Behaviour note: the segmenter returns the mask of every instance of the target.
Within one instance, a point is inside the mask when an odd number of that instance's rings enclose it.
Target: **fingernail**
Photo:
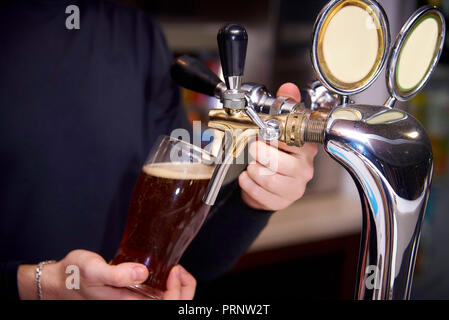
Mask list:
[[[181,268],[179,266],[175,266],[174,268],[174,272],[177,278],[178,276],[178,279],[181,275]]]
[[[132,275],[133,281],[141,281],[145,280],[147,275],[146,274],[146,268],[142,267],[134,267],[133,270]]]
[[[296,102],[298,101],[297,97],[294,96],[290,94],[283,94],[282,97],[289,99],[290,99]]]
[[[187,271],[182,267],[179,266],[178,268],[178,272],[180,277],[185,277],[187,275]]]

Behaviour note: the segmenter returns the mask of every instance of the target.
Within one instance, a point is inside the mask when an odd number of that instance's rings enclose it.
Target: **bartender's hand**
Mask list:
[[[144,282],[148,276],[148,270],[144,265],[136,263],[124,263],[114,266],[108,264],[102,257],[95,253],[83,250],[74,250],[63,259],[53,264],[48,264],[44,266],[41,277],[41,284],[43,299],[67,299],[71,300],[84,299],[117,300],[148,300],[148,298],[133,292],[124,287]],[[178,265],[172,268],[167,281],[167,290],[163,295],[163,300],[188,300],[193,299],[196,286],[196,279],[182,267]],[[37,299],[37,290],[35,276],[36,265],[21,265],[18,270],[18,286],[20,299]],[[80,268],[80,290],[67,289],[66,280],[69,275],[65,273],[66,267],[70,265],[74,265]]]
[[[252,157],[256,161],[248,166],[247,170],[242,173],[239,178],[239,184],[242,190],[242,198],[244,202],[252,208],[260,210],[277,211],[282,210],[288,207],[303,196],[308,182],[313,178],[314,171],[313,162],[317,152],[317,146],[313,144],[305,144],[303,148],[290,147],[280,141],[278,144],[278,149],[268,145],[262,141],[253,142],[249,147],[249,151]],[[299,89],[294,84],[288,83],[280,87],[278,91],[277,96],[289,97],[297,101],[301,98]]]

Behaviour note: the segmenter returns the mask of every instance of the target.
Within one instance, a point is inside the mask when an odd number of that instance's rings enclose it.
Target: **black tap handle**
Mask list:
[[[223,71],[223,75],[229,88],[228,77],[237,76],[243,76],[248,40],[248,36],[246,30],[241,25],[235,24],[229,24],[221,28],[217,36],[217,40],[219,48],[221,62]]]
[[[217,86],[222,81],[211,70],[198,59],[188,55],[184,55],[176,59],[172,65],[170,70],[172,79],[179,85],[187,89],[191,90],[211,96],[215,96],[215,90]]]

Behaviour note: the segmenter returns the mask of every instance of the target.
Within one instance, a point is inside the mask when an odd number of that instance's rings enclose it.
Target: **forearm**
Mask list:
[[[45,264],[41,270],[40,284],[41,282],[41,293],[43,299],[57,299],[58,296],[57,292],[63,287],[64,281],[63,272],[60,263]],[[23,300],[36,300],[38,297],[36,274],[37,265],[20,265],[17,272],[17,285],[19,298]]]

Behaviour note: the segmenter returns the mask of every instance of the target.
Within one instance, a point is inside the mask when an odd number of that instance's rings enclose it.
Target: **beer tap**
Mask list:
[[[227,88],[223,93],[221,97],[224,109],[227,113],[237,115],[243,111],[259,129],[261,136],[267,141],[277,140],[280,135],[280,126],[274,120],[268,121],[263,121],[254,109],[254,102],[249,99],[242,87],[242,79],[244,72],[248,39],[247,31],[241,25],[235,24],[228,24],[219,30],[217,38],[222,69]]]
[[[224,93],[228,90],[225,82],[221,81],[216,74],[212,72],[209,68],[198,59],[192,56],[186,55],[182,55],[175,60],[171,68],[171,76],[174,81],[185,88],[211,97],[215,97],[223,103]],[[251,82],[241,84],[241,89],[245,94],[247,105],[251,106],[259,114],[269,114],[273,115],[290,113],[297,102],[285,97],[274,97],[264,85]],[[314,81],[305,90],[301,90],[301,101],[305,107],[312,110],[325,109],[331,109],[339,105],[340,97],[332,93],[318,81]]]
[[[226,146],[231,145],[230,152],[223,153],[225,160],[217,166],[204,200],[208,204],[213,205],[230,164],[248,143],[248,138],[258,135],[267,141],[277,140],[292,146],[300,147],[307,143],[321,144],[329,155],[350,173],[360,193],[363,220],[356,293],[358,299],[372,300],[409,299],[422,223],[430,190],[433,168],[433,155],[429,137],[421,124],[410,113],[392,108],[396,100],[405,101],[417,94],[425,85],[438,63],[445,40],[446,26],[443,14],[435,7],[427,6],[416,11],[405,24],[390,50],[390,33],[387,15],[376,0],[332,0],[323,8],[315,24],[312,49],[312,65],[318,80],[307,89],[302,101],[298,103],[285,98],[274,98],[263,85],[242,83],[248,36],[242,27],[234,24],[222,28],[217,36],[226,84],[222,82],[206,68],[187,58],[181,58],[173,65],[172,76],[180,85],[218,98],[223,102],[223,109],[210,109],[208,126],[231,136]],[[385,65],[388,65],[387,82],[390,95],[385,105],[354,104],[349,97],[366,89],[377,79]]]
[[[250,139],[257,136],[268,142],[281,140],[290,145],[302,146],[306,142],[322,143],[325,120],[331,109],[330,105],[336,105],[338,99],[332,95],[319,83],[315,83],[301,96],[309,98],[309,107],[285,97],[273,97],[265,86],[255,83],[242,83],[248,38],[246,30],[242,26],[235,24],[229,24],[220,29],[217,38],[223,73],[226,83],[222,81],[198,59],[185,55],[176,59],[171,68],[171,75],[173,80],[185,88],[219,99],[223,103],[223,108],[210,110],[208,126],[225,133],[223,159],[218,165],[205,196],[205,202],[210,205],[214,204],[220,188],[231,163],[243,150]],[[303,128],[302,132],[295,132],[299,128]]]
[[[241,87],[245,64],[248,39],[247,31],[241,26],[237,24],[229,24],[220,29],[217,36],[217,40],[224,79],[227,87],[227,89],[222,96],[223,107],[226,109],[237,110],[243,110],[246,106],[245,94]]]
[[[172,79],[177,83],[187,89],[213,97],[221,100],[224,93],[227,89],[226,84],[219,79],[217,75],[213,72],[197,58],[187,55],[183,55],[175,60],[170,70]]]
[[[182,56],[175,60],[171,69],[171,76],[177,83],[188,89],[219,99],[228,112],[245,110],[247,114],[261,130],[261,136],[271,140],[273,136],[280,136],[275,134],[273,128],[274,122],[265,123],[259,118],[258,113],[275,115],[291,112],[297,103],[286,97],[274,97],[263,84],[251,83],[242,83],[244,72],[248,40],[248,36],[245,28],[237,24],[228,24],[219,30],[217,37],[219,52],[225,84],[199,60],[187,55]],[[305,106],[311,110],[324,109],[331,109],[337,105],[340,98],[335,94],[333,94],[318,81],[314,81],[301,95]],[[266,130],[271,133],[265,134]]]

